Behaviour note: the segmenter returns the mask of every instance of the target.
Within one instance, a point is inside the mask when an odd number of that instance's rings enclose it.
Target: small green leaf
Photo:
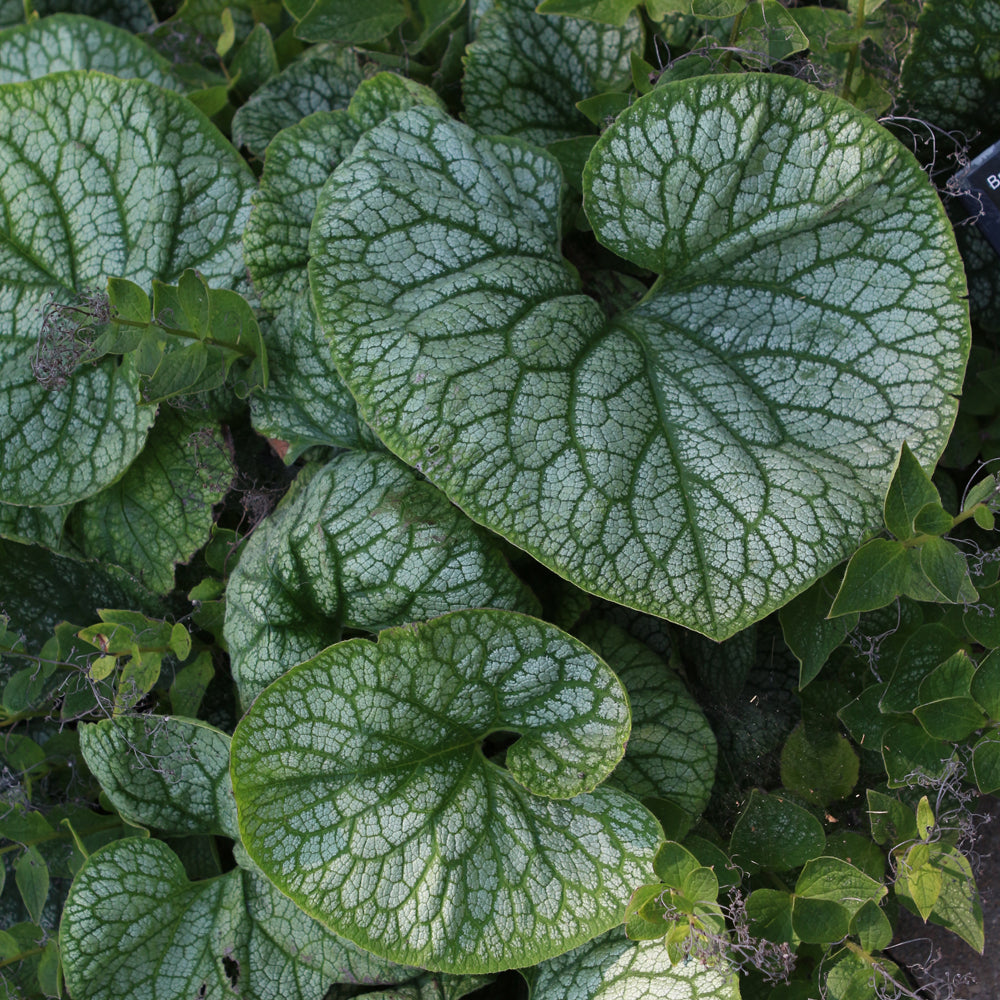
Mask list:
[[[909,636],[897,655],[890,681],[884,692],[880,704],[882,713],[909,713],[920,703],[919,686],[932,671],[960,650],[961,642],[952,632],[939,623],[931,623],[917,627]]]
[[[135,707],[142,698],[152,690],[159,678],[163,655],[157,652],[134,649],[132,657],[123,664],[118,681],[113,709],[113,714],[117,716]]]
[[[936,739],[951,742],[959,742],[964,740],[975,731],[982,728],[987,720],[978,704],[970,697],[957,697],[943,699],[923,704],[914,709],[914,713],[927,734]]]
[[[202,722],[159,716],[109,718],[80,728],[80,747],[88,766],[119,813],[129,821],[177,835],[212,833],[238,838],[238,831],[229,773],[229,736]]]
[[[42,912],[49,893],[50,881],[48,867],[43,857],[36,847],[31,846],[24,851],[14,864],[15,881],[26,909],[33,922],[40,923]]]
[[[243,844],[262,870],[304,910],[370,951],[427,968],[471,972],[530,965],[621,923],[630,891],[647,876],[662,835],[655,820],[632,797],[613,789],[595,788],[621,758],[629,727],[626,695],[615,675],[580,642],[539,621],[506,611],[470,611],[445,615],[426,624],[382,631],[377,644],[357,639],[331,646],[314,659],[294,667],[259,695],[233,735],[231,767]],[[482,742],[498,730],[520,734],[496,764]],[[320,828],[299,821],[319,809],[325,818]]]
[[[996,517],[993,511],[983,506],[977,506],[972,513],[976,524],[985,531],[994,531],[996,523]]]
[[[841,584],[828,616],[832,618],[848,614],[875,610],[888,604],[905,590],[910,570],[908,551],[900,541],[876,538],[863,545],[850,559]]]
[[[112,655],[104,655],[96,658],[90,663],[89,672],[90,677],[96,681],[104,680],[113,673],[117,665],[118,660],[116,656]]]
[[[937,857],[937,846],[920,843],[911,846],[898,863],[898,878],[902,881],[907,895],[924,921],[928,920],[941,893],[943,882],[942,872],[932,861],[932,856]]]
[[[767,868],[776,871],[784,871],[798,867],[823,854],[825,836],[821,823],[809,812],[778,794],[770,794],[754,789],[735,826],[730,843],[731,854],[740,865],[750,869]]]
[[[202,700],[214,674],[211,651],[205,650],[197,656],[193,662],[180,669],[176,674],[169,690],[170,704],[174,714],[192,718],[196,717]]]
[[[914,531],[918,534],[926,534],[934,536],[944,535],[954,527],[955,519],[937,502],[932,502],[921,508],[916,515],[913,522]]]
[[[838,799],[846,798],[857,782],[860,759],[848,740],[837,733],[821,740],[809,740],[804,726],[800,723],[787,739],[781,753],[780,773],[783,786],[806,801],[823,807]]]
[[[963,553],[953,544],[941,538],[933,537],[926,540],[918,549],[920,568],[926,579],[938,594],[937,600],[952,603],[971,604],[978,600],[978,594],[970,579],[967,560]]]
[[[679,843],[667,841],[659,849],[654,860],[654,870],[657,877],[668,886],[672,888],[680,889],[687,877],[701,866],[697,858]]]
[[[612,91],[596,95],[577,102],[576,107],[583,114],[594,124],[602,128],[607,126],[615,117],[629,106],[631,99],[628,94],[616,91]]]
[[[940,496],[930,477],[913,454],[905,441],[901,447],[891,482],[884,501],[883,512],[886,527],[897,539],[904,540],[913,537],[915,533],[913,525],[915,517],[927,504],[940,503]]]
[[[869,820],[873,839],[877,844],[892,845],[918,837],[914,812],[895,797],[886,795],[873,789],[867,789],[867,795]]]
[[[969,693],[993,721],[1000,721],[1000,651],[993,651],[981,661],[971,679],[969,687]]]
[[[296,36],[308,41],[335,41],[342,44],[360,44],[378,42],[406,20],[408,8],[402,0],[368,0],[361,6],[354,0],[316,0],[296,29]]]
[[[828,944],[841,940],[849,933],[851,917],[850,910],[833,899],[801,897],[796,894],[792,898],[792,927],[796,938],[804,943]]]
[[[696,17],[710,19],[721,19],[734,16],[742,12],[748,5],[747,0],[690,0],[690,11]]]
[[[994,728],[989,731],[978,740],[973,748],[972,767],[977,786],[982,794],[995,794],[1000,788],[1000,733]]]
[[[793,926],[793,895],[786,891],[765,888],[752,890],[747,900],[747,913],[755,933],[762,937],[775,942],[797,945],[799,940]]]
[[[123,278],[109,277],[107,287],[112,314],[116,318],[131,324],[149,325],[152,314],[152,307],[149,297],[144,289],[136,283]],[[129,331],[122,330],[123,335]]]
[[[736,46],[743,50],[743,57],[749,64],[767,67],[807,48],[809,41],[792,15],[776,0],[760,0],[744,7],[744,13],[735,42]]]
[[[796,882],[795,893],[798,898],[833,901],[844,907],[852,917],[868,901],[878,901],[888,893],[885,885],[866,874],[854,865],[836,857],[821,857],[809,860],[804,866]]]
[[[880,951],[889,945],[893,937],[893,930],[892,925],[882,908],[874,900],[867,900],[855,913],[850,926],[850,933],[858,938],[860,944],[865,951],[872,952]]]
[[[935,817],[927,796],[922,796],[918,803],[916,812],[917,834],[921,841],[926,841],[929,839],[929,835],[935,824]]]
[[[889,726],[884,730],[882,742],[882,754],[890,788],[906,787],[912,774],[917,771],[933,777],[942,774],[956,752],[952,743],[933,737],[915,722],[902,721]]]
[[[779,619],[785,641],[800,663],[799,688],[803,688],[816,677],[832,652],[842,643],[846,635],[857,625],[858,613],[850,613],[830,619],[828,613],[840,581],[840,571],[834,570],[779,610]]]

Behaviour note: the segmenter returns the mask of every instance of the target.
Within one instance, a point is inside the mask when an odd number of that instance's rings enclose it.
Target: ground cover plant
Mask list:
[[[533,998],[539,1000],[960,998],[962,979],[894,962],[894,926],[903,907],[982,952],[976,798],[1000,790],[1000,562],[997,541],[997,261],[949,176],[994,140],[1000,7],[994,0],[648,0],[497,0],[115,3],[21,5],[0,2],[0,471],[0,995],[21,998]]]

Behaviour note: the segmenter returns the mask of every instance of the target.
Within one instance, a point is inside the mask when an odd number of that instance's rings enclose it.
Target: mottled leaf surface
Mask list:
[[[175,835],[214,833],[238,839],[235,805],[228,771],[230,738],[212,726],[192,719],[150,715],[112,718],[80,727],[80,745],[85,761],[120,814],[135,823]]]
[[[149,589],[163,594],[173,589],[175,564],[185,562],[208,541],[213,523],[213,507],[226,494],[234,474],[231,456],[218,426],[201,420],[196,410],[190,413],[164,408],[149,436],[146,447],[118,481],[74,508],[71,519],[75,540],[86,556],[115,563],[136,574]]]
[[[215,879],[189,882],[178,858],[162,840],[125,839],[94,853],[78,873],[66,903],[59,933],[67,985],[74,1000],[174,1000],[179,997],[221,1000],[237,996],[253,1000],[312,1000],[325,994],[331,983],[370,984],[406,982],[417,976],[420,970],[393,965],[364,952],[319,925],[278,892],[258,871],[239,867]]]
[[[619,927],[582,946],[523,972],[532,987],[532,1000],[695,1000],[740,1000],[738,976],[727,968],[707,967],[697,960],[672,965],[662,940],[630,941]]]
[[[536,13],[534,0],[499,0],[480,22],[474,43],[467,50],[463,88],[466,121],[480,132],[503,134],[542,144],[594,131],[586,117],[575,107],[576,102],[610,90],[625,89],[631,82],[630,55],[642,55],[644,36],[641,18],[635,10],[620,27],[574,18]]]
[[[577,635],[612,667],[627,690],[633,713],[631,734],[625,756],[609,779],[610,783],[640,798],[653,797],[667,799],[680,806],[693,817],[699,816],[707,804],[714,781],[717,753],[715,737],[703,713],[680,679],[655,652],[619,627],[597,620],[586,622]]]
[[[903,63],[901,78],[903,94],[923,116],[936,126],[945,129],[962,129],[971,140],[977,133],[985,131],[986,144],[994,140],[992,133],[999,121],[997,107],[1000,100],[1000,7],[990,0],[927,0],[920,11],[910,51]]]
[[[233,142],[237,147],[243,146],[262,158],[269,143],[279,131],[298,122],[314,112],[346,107],[357,86],[364,78],[354,50],[334,45],[317,45],[256,91],[234,116],[232,127]]]
[[[29,83],[0,86],[0,112],[8,126],[0,160],[0,197],[4,212],[0,243],[0,436],[5,441],[0,496],[6,502],[38,506],[61,504],[89,496],[116,480],[143,445],[155,411],[139,405],[138,381],[132,365],[107,361],[75,371],[60,391],[42,389],[32,374],[45,305],[52,297],[66,303],[88,288],[103,288],[109,276],[125,277],[147,288],[154,278],[175,282],[186,267],[196,268],[210,281],[223,286],[235,283],[243,268],[239,239],[248,213],[252,176],[230,145],[184,98],[140,81],[72,71]]]
[[[0,84],[32,80],[48,74],[68,70],[95,70],[119,77],[143,79],[164,88],[177,91],[185,89],[183,82],[173,71],[169,61],[140,40],[136,35],[102,21],[77,14],[57,14],[0,32]]]
[[[629,893],[647,874],[661,835],[658,824],[630,795],[596,786],[620,759],[629,728],[627,698],[616,676],[582,644],[544,622],[507,612],[480,610],[449,614],[425,624],[383,631],[377,644],[362,639],[339,643],[283,675],[259,696],[234,733],[231,766],[243,843],[251,857],[285,894],[326,925],[376,954],[432,970],[477,973],[527,965],[577,945],[621,922]],[[502,766],[484,755],[483,741],[498,731],[519,733]]]
[[[547,155],[513,140],[483,138],[429,109],[414,109],[363,136],[323,189],[311,238],[310,274],[317,313],[364,418],[394,452],[422,471],[467,512],[585,589],[720,639],[784,604],[840,560],[880,522],[881,502],[902,439],[926,465],[937,459],[950,431],[970,340],[961,265],[944,211],[918,165],[892,138],[848,105],[787,77],[715,76],[663,86],[630,107],[601,137],[585,170],[585,205],[598,239],[617,253],[662,275],[643,302],[607,323],[559,252],[557,211],[560,174]]]
[[[269,145],[261,182],[244,237],[245,261],[263,304],[276,313],[266,332],[270,374],[268,393],[254,395],[251,402],[255,427],[264,434],[284,440],[291,446],[285,460],[291,462],[304,448],[317,444],[357,448],[362,442],[354,401],[337,372],[328,346],[319,328],[310,300],[307,269],[309,232],[320,190],[335,166],[348,154],[362,133],[393,112],[420,103],[441,106],[432,90],[393,74],[382,73],[360,84],[346,109],[316,113],[281,131]]]
[[[357,452],[338,455],[303,485],[299,485],[251,537],[228,584],[225,632],[235,678],[245,704],[282,673],[340,638],[344,627],[372,631],[469,607],[493,607],[535,613],[537,600],[511,571],[494,538],[466,518],[438,489],[418,477],[390,454]]]

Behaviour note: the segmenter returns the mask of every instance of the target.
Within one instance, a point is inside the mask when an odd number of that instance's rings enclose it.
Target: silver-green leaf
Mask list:
[[[495,607],[534,613],[538,602],[510,570],[494,538],[466,518],[437,488],[422,480],[390,454],[357,452],[341,454],[295,489],[251,537],[228,584],[225,631],[234,675],[245,705],[279,675],[341,637],[344,627],[372,631],[469,607]]]
[[[428,109],[414,109],[363,136],[323,190],[312,233],[310,271],[315,308],[363,417],[394,452],[422,471],[468,513],[586,590],[722,639],[782,605],[855,549],[858,538],[880,525],[881,503],[901,440],[928,466],[939,456],[951,429],[970,341],[964,279],[951,227],[920,166],[890,135],[845,103],[786,76],[708,76],[660,87],[625,111],[599,140],[584,172],[585,206],[598,238],[613,251],[661,275],[642,302],[607,322],[558,250],[559,168],[542,152],[508,139],[486,139]]]
[[[132,364],[106,361],[68,373],[62,390],[47,390],[35,380],[32,361],[58,367],[74,349],[72,337],[47,341],[42,338],[44,310],[51,300],[67,304],[89,289],[103,290],[108,276],[124,277],[148,288],[154,278],[174,282],[188,266],[223,287],[235,283],[243,269],[239,239],[248,214],[253,176],[223,137],[186,99],[144,82],[76,71],[0,87],[0,114],[6,122],[6,141],[0,154],[0,199],[4,212],[0,230],[0,436],[5,441],[0,479],[0,501],[35,506],[65,504],[94,494],[118,478],[142,447],[156,411],[139,403],[138,378]]]
[[[620,759],[629,728],[627,699],[618,679],[585,646],[548,624],[506,611],[455,612],[423,625],[386,630],[375,644],[363,639],[340,643],[286,673],[259,696],[234,733],[231,766],[243,842],[250,856],[287,896],[339,934],[394,961],[458,973],[482,973],[532,964],[583,942],[621,922],[630,892],[645,879],[662,834],[656,821],[630,795],[597,786]],[[506,749],[505,767],[486,756],[482,742],[498,732],[515,732],[521,737]]]

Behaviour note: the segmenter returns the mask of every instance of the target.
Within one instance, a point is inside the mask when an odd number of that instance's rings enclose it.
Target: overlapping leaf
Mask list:
[[[134,366],[107,361],[72,372],[61,391],[44,390],[33,377],[32,362],[45,352],[44,364],[58,364],[60,353],[74,350],[72,341],[39,344],[45,305],[52,298],[65,303],[89,288],[102,288],[110,275],[128,278],[146,287],[156,278],[175,281],[188,266],[221,285],[233,284],[243,269],[239,238],[248,213],[252,176],[230,145],[185,99],[145,83],[71,71],[29,83],[0,86],[0,108],[9,128],[0,160],[0,194],[5,212],[0,262],[0,435],[5,440],[0,495],[5,502],[38,506],[67,503],[93,494],[118,478],[142,447],[155,412],[140,406]]]
[[[307,272],[309,231],[320,189],[335,166],[348,154],[362,133],[395,111],[420,103],[441,106],[435,92],[396,75],[382,73],[360,84],[346,109],[316,113],[281,131],[269,145],[264,171],[244,237],[245,259],[262,303],[276,313],[266,332],[271,378],[268,392],[252,399],[254,422],[259,431],[290,443],[285,460],[290,462],[305,448],[316,444],[357,447],[365,440],[357,420],[355,404],[337,372],[310,303]]]
[[[672,965],[662,940],[630,941],[619,927],[578,948],[526,971],[525,975],[531,985],[533,1000],[694,1000],[739,1000],[740,992],[737,974],[724,965],[715,967],[694,961]]]
[[[952,424],[969,342],[961,264],[943,210],[916,162],[881,129],[843,103],[785,77],[723,76],[665,85],[633,105],[600,139],[585,173],[585,205],[597,236],[610,249],[662,275],[644,301],[607,324],[558,251],[559,170],[543,153],[509,139],[484,139],[429,109],[415,109],[363,137],[323,190],[312,234],[310,272],[317,313],[363,415],[392,450],[421,470],[467,511],[585,589],[722,638],[780,606],[849,553],[859,536],[875,528],[899,445],[904,438],[925,464],[940,454]]]
[[[584,646],[548,624],[508,612],[479,610],[449,614],[424,625],[384,631],[376,644],[361,639],[340,643],[285,674],[259,696],[234,733],[231,766],[243,842],[252,858],[286,895],[337,932],[380,955],[433,970],[485,972],[529,964],[572,948],[620,922],[630,890],[644,879],[661,836],[657,822],[630,795],[596,787],[621,757],[628,731],[628,702],[616,676]],[[483,740],[504,730],[521,736],[506,751],[505,767],[484,756]]]
[[[229,582],[225,631],[234,675],[246,704],[275,678],[340,638],[344,627],[372,631],[469,607],[493,607],[530,612],[538,610],[534,597],[512,573],[494,539],[466,518],[438,490],[384,452],[340,454],[283,502],[251,538]]]
[[[293,125],[314,112],[346,107],[357,86],[364,78],[354,50],[334,45],[320,45],[314,47],[254,93],[233,117],[233,142],[238,146],[245,146],[256,155],[263,157],[269,143],[279,131]]]
[[[11,83],[35,79],[51,73],[77,69],[100,71],[117,77],[142,79],[168,89],[182,91],[185,85],[173,71],[170,62],[129,32],[92,18],[76,14],[58,14],[9,29],[0,33],[0,83]]]
[[[591,125],[575,105],[579,101],[608,90],[623,89],[631,82],[630,54],[641,55],[645,37],[640,16],[634,11],[620,27],[537,13],[535,0],[499,0],[479,24],[474,43],[468,48],[463,89],[466,121],[482,133],[500,133],[543,144],[592,131]]]

